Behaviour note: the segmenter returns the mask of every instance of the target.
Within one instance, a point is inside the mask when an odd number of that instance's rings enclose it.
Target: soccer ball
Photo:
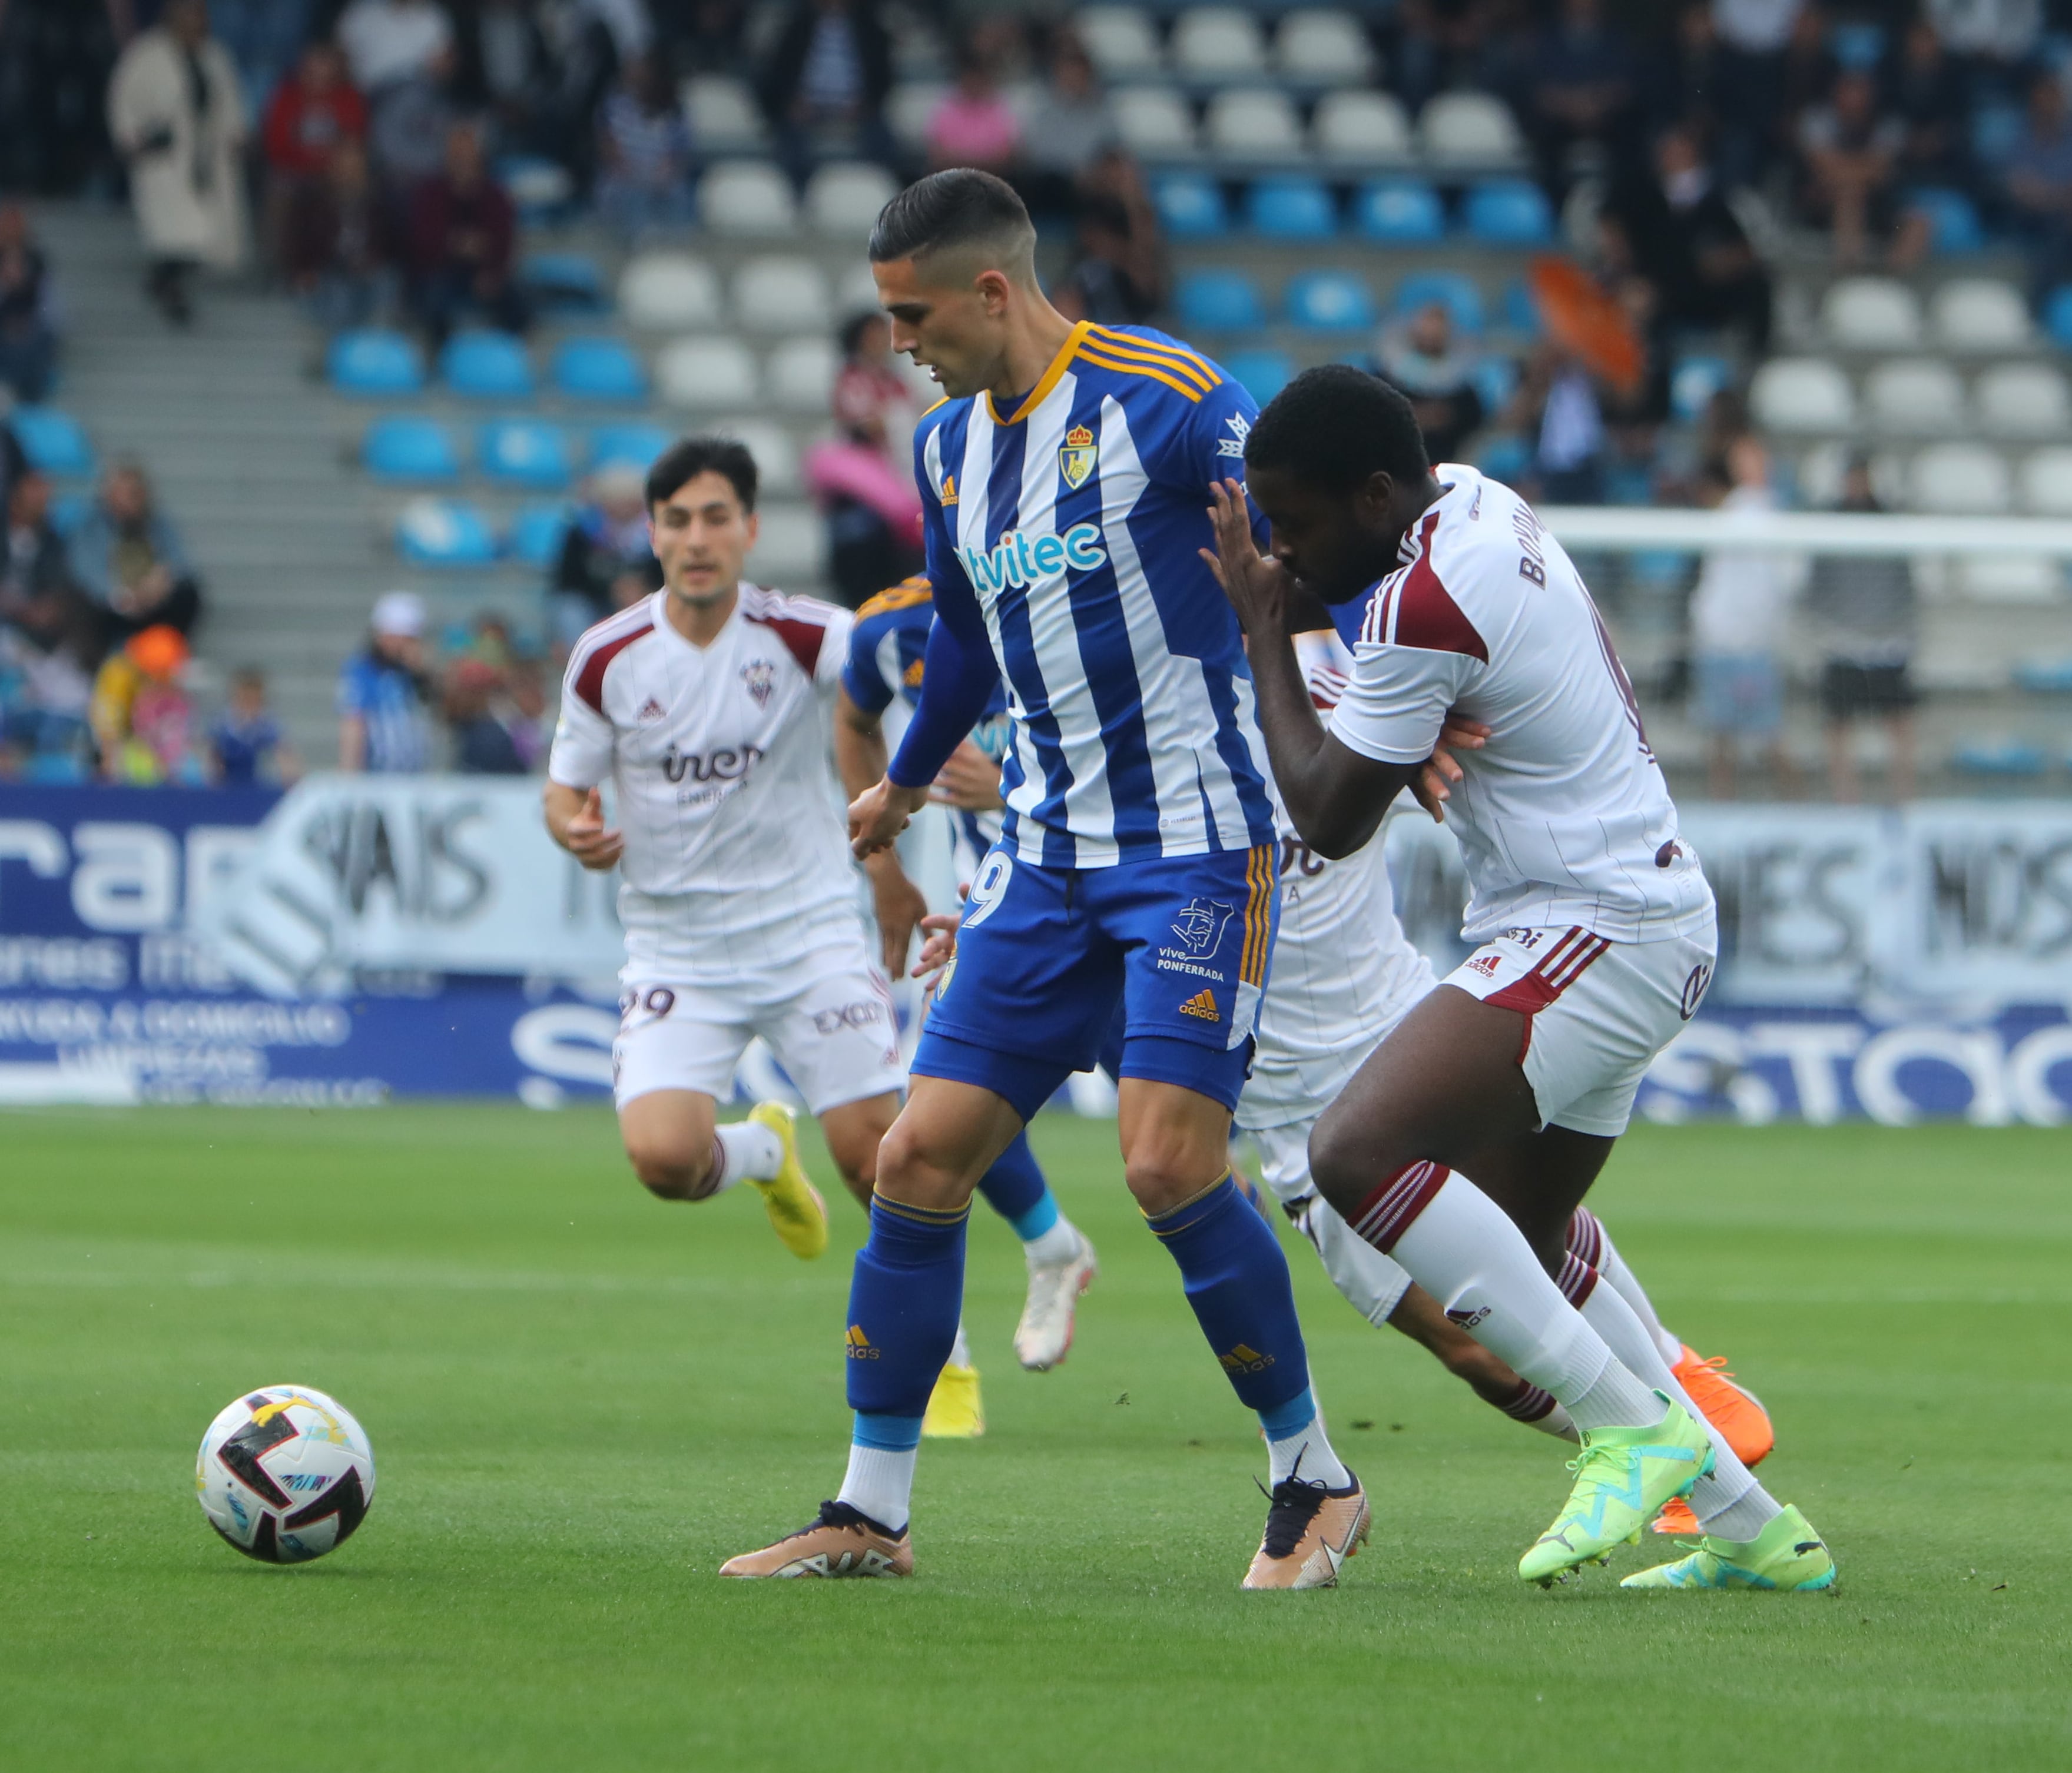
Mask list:
[[[343,1406],[319,1391],[293,1385],[263,1388],[240,1397],[217,1415],[204,1436],[198,1457],[195,1482],[199,1504],[215,1530],[236,1550],[260,1561],[284,1564],[308,1562],[333,1550],[358,1528],[372,1504],[376,1470],[370,1445],[360,1424]]]

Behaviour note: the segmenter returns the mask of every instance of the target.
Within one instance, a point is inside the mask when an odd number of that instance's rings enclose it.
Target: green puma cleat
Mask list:
[[[1629,1589],[1736,1590],[1832,1591],[1838,1583],[1836,1566],[1823,1541],[1795,1506],[1786,1505],[1753,1541],[1743,1542],[1706,1536],[1683,1558],[1642,1570],[1625,1578],[1620,1586]]]
[[[1715,1461],[1708,1432],[1682,1406],[1657,1391],[1667,1409],[1662,1422],[1647,1427],[1599,1429],[1584,1432],[1580,1456],[1568,1463],[1577,1480],[1564,1510],[1519,1562],[1520,1578],[1545,1587],[1585,1562],[1607,1562],[1612,1548],[1621,1542],[1637,1543],[1648,1523],[1670,1499],[1687,1495],[1699,1478],[1711,1470]]]

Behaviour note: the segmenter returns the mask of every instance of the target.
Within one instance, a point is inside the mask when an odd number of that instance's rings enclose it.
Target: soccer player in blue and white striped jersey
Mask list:
[[[1034,274],[1034,232],[1013,191],[990,174],[956,170],[924,178],[886,206],[870,251],[895,346],[932,370],[948,397],[920,421],[915,442],[936,612],[918,708],[883,781],[851,806],[851,839],[860,857],[890,844],[1003,681],[1013,730],[1004,768],[1005,828],[973,880],[958,946],[912,1059],[910,1098],[881,1147],[870,1238],[857,1260],[847,1341],[853,1444],[841,1492],[807,1529],[725,1566],[734,1576],[904,1574],[913,1567],[907,1512],[922,1413],[956,1330],[970,1195],[978,1178],[1071,1072],[1092,1066],[1117,1001],[1125,1008],[1118,1122],[1128,1186],[1181,1270],[1186,1296],[1239,1398],[1257,1413],[1271,1452],[1271,1508],[1246,1586],[1326,1586],[1367,1533],[1368,1504],[1318,1420],[1285,1261],[1271,1229],[1235,1189],[1227,1160],[1230,1115],[1246,1073],[1276,919],[1274,820],[1241,631],[1200,552],[1211,543],[1209,486],[1240,465],[1256,404],[1212,362],[1159,332],[1070,322],[1045,300]]]

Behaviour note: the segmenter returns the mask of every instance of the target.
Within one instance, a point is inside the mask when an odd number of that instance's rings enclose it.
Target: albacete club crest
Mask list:
[[[1086,482],[1096,466],[1098,452],[1093,433],[1085,425],[1077,425],[1068,430],[1059,451],[1059,466],[1062,476],[1069,489],[1076,490]]]
[[[768,662],[758,659],[752,661],[743,667],[742,675],[746,690],[759,708],[767,706],[775,690],[775,668]]]

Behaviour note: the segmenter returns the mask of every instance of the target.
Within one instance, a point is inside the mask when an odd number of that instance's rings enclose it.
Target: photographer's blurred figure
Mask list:
[[[1860,798],[1861,787],[1852,742],[1855,724],[1862,719],[1881,720],[1888,739],[1888,784],[1892,800],[1904,803],[1915,791],[1915,750],[1913,710],[1917,696],[1909,675],[1916,633],[1918,601],[1910,564],[1901,556],[1820,556],[1813,563],[1807,593],[1808,609],[1823,644],[1824,655],[1819,687],[1833,798],[1851,803]],[[1862,512],[1881,511],[1868,463],[1859,457],[1848,464],[1840,510]]]

